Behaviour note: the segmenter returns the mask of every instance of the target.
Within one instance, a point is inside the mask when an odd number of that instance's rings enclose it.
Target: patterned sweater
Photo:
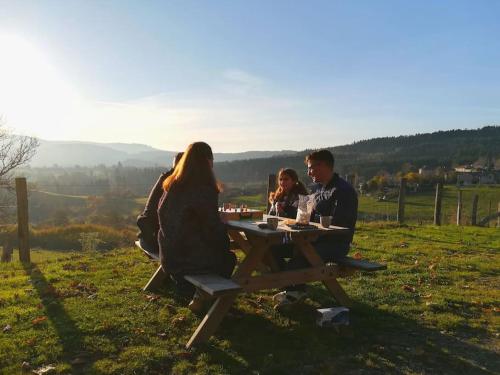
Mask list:
[[[186,190],[180,188],[172,187],[169,191],[164,193],[158,208],[158,212],[160,227],[159,236],[160,256],[163,269],[168,273],[175,275],[182,275],[190,273],[202,273],[217,272],[226,254],[229,250],[229,239],[225,225],[221,222],[218,212],[218,193],[213,187],[201,186],[196,188]]]
[[[284,212],[279,215],[284,217],[295,219],[297,214],[299,198],[298,194],[294,193],[290,193],[281,198],[278,202],[282,205]],[[277,215],[276,209],[275,205],[272,205],[269,212],[269,215]]]

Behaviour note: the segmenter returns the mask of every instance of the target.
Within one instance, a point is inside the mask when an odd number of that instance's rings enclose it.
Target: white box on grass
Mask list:
[[[343,325],[349,325],[349,309],[345,307],[334,307],[328,308],[317,309],[318,317],[316,322],[318,326],[325,327],[331,327]]]

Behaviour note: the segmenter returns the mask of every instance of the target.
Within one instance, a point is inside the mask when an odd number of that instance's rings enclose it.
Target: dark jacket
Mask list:
[[[334,173],[333,177],[328,184],[324,186],[319,184],[315,185],[312,189],[315,201],[314,209],[311,216],[311,221],[319,222],[321,216],[332,216],[332,224],[338,226],[346,227],[352,230],[344,236],[335,235],[329,236],[322,236],[319,240],[344,241],[352,242],[357,218],[358,201],[357,194],[353,187],[344,179],[340,178],[338,174]]]
[[[151,190],[143,212],[137,217],[137,224],[140,230],[138,237],[143,239],[149,247],[157,254],[159,250],[158,245],[158,232],[159,228],[158,215],[158,206],[164,191],[162,186],[165,179],[173,173],[173,168],[167,172],[160,175],[157,181]]]
[[[226,260],[229,253],[229,239],[225,225],[221,222],[218,211],[218,193],[214,187],[203,186],[186,190],[174,186],[162,196],[158,210],[160,229],[159,233],[160,257],[162,266],[165,271],[173,275],[182,275],[190,273],[205,273],[218,272]]]

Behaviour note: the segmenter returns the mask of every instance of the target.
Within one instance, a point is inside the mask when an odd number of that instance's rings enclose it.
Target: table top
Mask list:
[[[233,229],[251,233],[261,237],[282,237],[284,233],[290,233],[319,234],[321,235],[331,233],[345,233],[351,230],[349,228],[330,225],[330,227],[326,228],[322,227],[319,223],[309,222],[316,228],[298,229],[293,229],[286,225],[284,221],[289,219],[279,217],[280,221],[277,230],[267,229],[262,229],[258,227],[258,224],[266,222],[268,215],[264,215],[263,220],[229,220],[227,223],[229,229]]]

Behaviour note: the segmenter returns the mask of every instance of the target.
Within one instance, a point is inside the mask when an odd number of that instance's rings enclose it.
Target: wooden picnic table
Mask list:
[[[315,228],[296,230],[286,225],[284,220],[280,220],[277,230],[259,228],[258,224],[266,221],[240,221],[232,220],[227,222],[229,236],[246,255],[228,282],[236,287],[229,287],[227,293],[218,296],[186,345],[187,348],[207,340],[214,333],[240,292],[252,292],[285,287],[292,284],[306,283],[316,281],[321,281],[339,303],[344,306],[351,306],[351,300],[336,279],[349,271],[348,267],[336,264],[330,264],[326,265],[316,251],[312,244],[319,236],[332,233],[343,234],[350,229],[333,225],[326,229],[315,223],[311,223]],[[302,254],[312,266],[304,269],[289,271],[278,270],[270,251],[271,246],[283,243],[284,236],[294,243],[296,251]],[[198,287],[215,295],[206,284],[198,279],[198,284],[192,277],[191,281]],[[262,271],[254,276],[253,272],[257,270]]]

